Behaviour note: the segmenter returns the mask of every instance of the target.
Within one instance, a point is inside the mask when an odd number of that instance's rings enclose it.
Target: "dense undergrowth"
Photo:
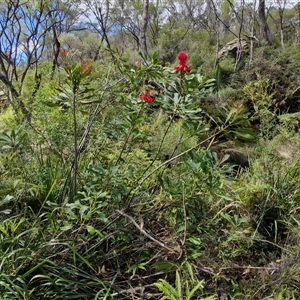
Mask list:
[[[71,53],[63,53],[61,69],[57,78],[50,80],[46,71],[49,66],[45,65],[45,79],[34,99],[27,100],[33,118],[30,123],[20,123],[21,117],[8,108],[1,114],[0,199],[0,291],[1,299],[247,299],[298,299],[300,274],[299,253],[300,225],[299,213],[300,198],[298,88],[300,75],[293,68],[295,51],[292,47],[278,54],[277,50],[259,49],[253,64],[232,75],[225,86],[215,78],[208,78],[192,68],[189,72],[188,60],[180,61],[176,68],[161,65],[157,53],[150,57],[141,57],[140,63],[132,64],[117,58],[104,66],[73,62]],[[267,52],[273,62],[272,77],[268,71]],[[283,58],[289,56],[292,64]]]

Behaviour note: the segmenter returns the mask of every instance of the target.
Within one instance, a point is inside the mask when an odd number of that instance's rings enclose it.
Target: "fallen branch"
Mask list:
[[[263,239],[260,239],[254,238],[251,240],[258,242],[267,243],[272,245],[288,253],[292,253],[294,252],[290,251],[287,249],[277,244],[267,240]]]
[[[165,249],[169,252],[173,254],[179,252],[167,246],[163,243],[154,238],[143,229],[143,224],[139,225],[134,219],[123,211],[119,210],[116,210],[118,213],[129,219],[136,228],[144,235],[156,244],[161,247]]]
[[[277,268],[275,267],[262,267],[246,266],[234,266],[232,267],[223,267],[219,269],[219,273],[223,271],[230,270],[241,269],[258,270],[273,270]]]

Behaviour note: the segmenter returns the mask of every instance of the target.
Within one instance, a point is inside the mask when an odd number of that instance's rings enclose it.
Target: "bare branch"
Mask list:
[[[143,229],[141,225],[140,225],[130,216],[123,211],[119,210],[116,210],[118,213],[129,219],[136,228],[144,235],[156,244],[161,247],[165,249],[172,254],[177,252],[176,250],[167,246],[161,242],[154,238]]]

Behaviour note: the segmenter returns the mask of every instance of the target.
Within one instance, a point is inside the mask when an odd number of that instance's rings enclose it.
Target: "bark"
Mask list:
[[[278,11],[279,15],[280,25],[280,38],[282,47],[284,47],[284,18],[284,13],[286,1],[277,0]]]
[[[51,81],[54,77],[55,72],[57,65],[58,67],[58,59],[60,51],[60,46],[61,46],[59,41],[58,38],[57,32],[55,27],[53,24],[52,28],[53,36],[53,57],[52,68],[51,77],[50,75]],[[50,17],[52,17],[51,15],[50,13]]]
[[[147,31],[149,16],[149,0],[143,0],[143,8],[142,21],[140,31],[140,44],[141,52],[145,54],[147,54]]]
[[[256,0],[254,0],[253,7],[251,14],[251,28],[250,33],[251,31],[250,40],[250,56],[249,61],[251,62],[253,61],[254,49],[254,39],[255,23],[255,8],[257,3]]]
[[[263,39],[270,45],[274,44],[273,43],[273,41],[271,33],[268,25],[267,22],[265,10],[265,0],[259,0],[258,11],[258,15],[260,27],[260,34]]]
[[[111,47],[110,42],[108,36],[108,30],[107,26],[108,20],[108,16],[110,9],[109,5],[109,1],[106,1],[106,8],[105,13],[103,12],[101,7],[97,7],[98,11],[97,19],[99,24],[101,28],[102,33],[102,37],[101,42],[105,41],[107,45],[108,49],[112,50],[111,49]]]

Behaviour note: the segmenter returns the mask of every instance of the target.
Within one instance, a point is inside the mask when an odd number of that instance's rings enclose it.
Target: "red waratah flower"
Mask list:
[[[144,94],[140,95],[139,98],[140,99],[144,101],[144,102],[151,103],[153,102],[153,99],[150,94],[151,90],[148,88],[146,88],[144,92]]]
[[[181,64],[182,63],[186,63],[188,58],[188,56],[186,52],[183,51],[179,53],[177,57]]]
[[[188,59],[188,56],[186,52],[182,51],[177,55],[178,62],[179,61],[178,65],[173,68],[177,71],[189,71],[190,69],[190,67],[186,64]]]

